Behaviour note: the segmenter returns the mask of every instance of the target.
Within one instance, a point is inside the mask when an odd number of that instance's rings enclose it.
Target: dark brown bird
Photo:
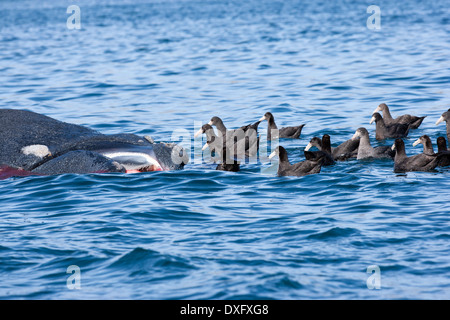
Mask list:
[[[264,116],[263,117],[259,119],[259,121],[268,120],[267,139],[271,140],[279,138],[288,138],[295,139],[300,138],[301,132],[305,124],[299,125],[300,126],[285,127],[278,129],[273,116],[271,112],[266,112]]]
[[[311,151],[318,156],[321,154],[325,155],[324,156],[324,160],[323,164],[324,166],[333,165],[335,162],[332,156],[331,147],[331,143],[330,136],[326,134],[320,139],[317,137],[313,137],[310,141],[310,142],[305,149],[305,151],[309,151],[312,147],[315,147],[319,149],[319,151]]]
[[[357,139],[358,137],[360,141],[357,154],[357,160],[370,159],[380,159],[384,158],[393,159],[396,153],[388,146],[384,146],[372,147],[370,141],[369,132],[364,128],[362,127],[357,129],[352,139]]]
[[[447,150],[445,138],[440,136],[437,140],[438,149],[438,153],[436,154],[435,154],[430,137],[427,135],[423,135],[413,143],[413,146],[417,146],[419,144],[423,144],[423,154],[430,155],[434,155],[438,156],[439,160],[438,161],[438,166],[442,167],[450,165],[450,151]]]
[[[417,129],[421,124],[426,116],[422,117],[415,116],[407,114],[398,117],[394,119],[391,115],[390,112],[389,108],[384,102],[377,107],[373,113],[379,112],[383,112],[383,118],[385,122],[386,125],[391,126],[389,125],[400,124],[406,124],[410,125],[410,129]]]
[[[289,161],[287,152],[282,146],[278,146],[271,154],[268,159],[271,159],[278,154],[278,158],[279,156],[278,176],[303,176],[311,174],[320,173],[321,169],[324,159],[324,154],[319,155],[317,156],[310,152],[306,151],[304,152],[306,160],[293,164],[292,165]]]
[[[410,124],[404,124],[398,123],[390,125],[387,125],[379,113],[374,113],[370,122],[371,125],[375,120],[376,124],[376,139],[381,140],[393,138],[403,138],[407,136],[409,132],[410,128]]]
[[[398,172],[421,171],[432,171],[437,167],[439,163],[440,157],[435,154],[429,155],[423,153],[419,154],[409,157],[406,155],[404,141],[401,139],[396,139],[394,144],[392,147],[396,152],[394,160],[394,172],[398,173]]]

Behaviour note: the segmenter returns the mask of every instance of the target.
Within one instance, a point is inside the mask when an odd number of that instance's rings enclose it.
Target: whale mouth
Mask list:
[[[138,152],[127,152],[121,151],[119,152],[102,152],[102,155],[120,164],[125,168],[127,173],[149,172],[154,171],[163,171],[163,169],[157,160],[153,157],[146,153]]]
[[[5,165],[0,164],[0,180],[4,180],[12,177],[25,176],[38,175],[38,174],[25,170],[19,168],[15,168]]]
[[[153,166],[147,166],[149,167],[144,167],[137,170],[133,169],[128,169],[124,172],[128,174],[131,173],[140,173],[147,172],[160,171],[164,171],[160,168],[156,168]]]

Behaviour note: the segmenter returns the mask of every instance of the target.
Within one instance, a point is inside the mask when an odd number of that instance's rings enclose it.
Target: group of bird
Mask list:
[[[408,114],[393,118],[387,105],[383,102],[374,111],[369,124],[376,123],[375,140],[395,139],[394,145],[372,147],[368,130],[362,127],[357,129],[354,135],[348,140],[333,148],[331,146],[331,137],[326,133],[320,138],[314,136],[304,150],[305,160],[294,164],[290,163],[286,149],[279,144],[270,155],[269,160],[278,155],[279,161],[277,172],[278,176],[303,176],[320,172],[322,167],[332,165],[337,161],[343,161],[351,159],[394,159],[394,172],[425,171],[431,171],[440,166],[450,166],[450,151],[447,147],[446,139],[442,137],[437,138],[438,153],[434,152],[431,140],[428,135],[423,135],[413,143],[414,148],[419,144],[423,144],[423,152],[409,157],[406,153],[403,138],[407,137],[410,131],[419,128],[426,116],[419,117]],[[240,163],[236,155],[241,154],[244,158],[256,156],[258,151],[260,138],[257,134],[257,130],[260,123],[265,120],[268,122],[267,131],[267,141],[278,139],[299,139],[303,128],[305,124],[294,126],[278,128],[272,113],[268,112],[255,123],[243,126],[237,129],[227,129],[220,118],[215,116],[196,133],[194,138],[205,133],[207,141],[202,150],[209,148],[213,159],[220,162],[215,169],[226,171],[240,171]],[[447,138],[450,142],[450,108],[437,120],[436,125],[446,121]],[[214,132],[213,125],[217,129],[218,135]],[[314,146],[318,151],[310,151]]]

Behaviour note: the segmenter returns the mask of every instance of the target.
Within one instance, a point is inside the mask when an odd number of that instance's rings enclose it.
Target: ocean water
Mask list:
[[[152,136],[156,141],[179,142],[192,149],[191,162],[181,171],[134,174],[100,174],[18,177],[0,181],[0,299],[450,299],[450,170],[444,167],[428,173],[394,174],[392,160],[358,161],[352,160],[323,168],[320,174],[301,177],[277,177],[270,163],[249,163],[236,173],[215,171],[215,166],[201,159],[201,139],[193,140],[194,133],[213,116],[220,116],[231,129],[258,120],[267,110],[273,113],[278,126],[306,124],[299,140],[280,140],[294,163],[303,159],[303,150],[311,138],[328,133],[334,146],[350,138],[358,127],[367,127],[373,145],[390,145],[393,141],[375,141],[375,126],[369,124],[372,112],[381,102],[388,103],[394,116],[407,113],[427,116],[421,127],[405,139],[407,155],[420,153],[422,149],[411,144],[424,133],[431,137],[435,147],[436,137],[445,135],[445,126],[434,123],[450,104],[450,25],[448,1],[309,1],[226,0],[216,1],[42,1],[4,0],[0,2],[0,108],[28,109],[60,120],[87,126],[107,134],[126,132]],[[367,6],[377,4],[381,11],[380,31],[367,28]],[[67,28],[68,6],[80,6],[81,29]],[[183,141],[172,133],[178,129],[193,137]],[[77,266],[81,277],[73,281],[69,266]],[[263,121],[259,131],[265,131],[267,123]]]

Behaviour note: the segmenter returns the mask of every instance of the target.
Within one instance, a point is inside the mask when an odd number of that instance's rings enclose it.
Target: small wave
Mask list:
[[[108,267],[115,269],[124,269],[133,272],[141,270],[152,272],[158,271],[170,273],[173,272],[179,272],[185,270],[191,270],[197,268],[184,259],[173,255],[162,254],[157,251],[138,247],[125,254],[115,261]]]
[[[331,239],[344,237],[348,237],[350,236],[359,234],[359,230],[352,228],[346,228],[334,227],[326,231],[307,236],[310,239],[324,240]]]

